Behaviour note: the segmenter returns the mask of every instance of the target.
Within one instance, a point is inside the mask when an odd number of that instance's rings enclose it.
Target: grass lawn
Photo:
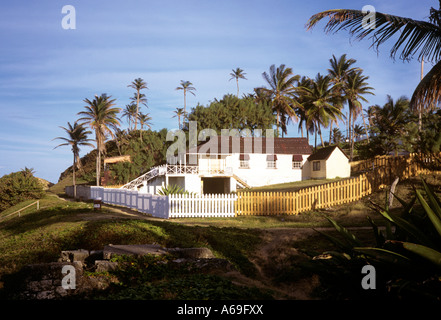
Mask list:
[[[249,188],[239,190],[238,192],[290,192],[297,191],[301,189],[313,186],[324,184],[331,182],[342,180],[342,178],[337,178],[335,179],[327,179],[311,180],[307,180],[292,182],[277,184],[270,185],[266,186]]]
[[[163,220],[136,214],[128,214],[117,208],[106,206],[100,211],[94,211],[91,203],[67,201],[48,191],[47,196],[40,200],[40,210],[36,211],[35,205],[24,211],[21,216],[10,217],[0,222],[0,289],[3,275],[14,273],[27,264],[57,261],[61,251],[78,249],[99,250],[109,244],[141,244],[156,243],[164,247],[206,247],[212,250],[216,257],[226,259],[238,269],[235,278],[224,283],[220,279],[204,278],[208,283],[205,289],[212,285],[223,283],[225,289],[223,293],[234,291],[231,281],[251,286],[257,285],[261,288],[275,290],[275,298],[310,298],[312,288],[318,286],[314,276],[302,267],[301,263],[308,262],[308,258],[300,253],[306,251],[322,252],[333,249],[333,245],[311,228],[329,228],[330,226],[324,215],[330,216],[348,228],[356,228],[358,235],[368,243],[373,240],[373,233],[365,216],[370,216],[380,225],[383,220],[369,208],[370,200],[381,205],[385,202],[385,192],[379,192],[358,202],[318,212],[311,212],[295,216],[244,216],[233,218],[194,218]],[[408,200],[416,179],[398,185],[397,195]],[[27,205],[27,201],[11,208],[0,214],[3,216]],[[177,278],[171,280],[170,285],[177,286],[181,289],[187,285],[179,282]],[[152,287],[144,287],[145,293],[141,297],[146,297],[154,291]],[[161,282],[166,292],[170,293],[168,284]],[[398,209],[401,205],[395,200],[393,207]],[[433,177],[432,181],[439,184],[439,178]],[[191,278],[189,283],[193,283],[197,278]]]

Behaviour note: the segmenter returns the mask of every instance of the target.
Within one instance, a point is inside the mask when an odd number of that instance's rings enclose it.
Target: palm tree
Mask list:
[[[35,172],[36,171],[32,168],[29,168],[25,166],[25,168],[23,169],[21,169],[21,171],[26,178],[34,176]]]
[[[369,138],[370,135],[373,134],[373,122],[374,118],[376,115],[376,110],[377,110],[381,107],[378,105],[373,105],[364,110],[366,116],[368,120],[368,142],[370,141]]]
[[[104,94],[100,96],[95,95],[95,97],[92,101],[86,98],[84,102],[88,103],[85,107],[86,111],[79,112],[78,115],[84,116],[78,120],[81,121],[85,121],[90,127],[94,129],[96,138],[97,157],[96,164],[96,181],[98,187],[100,185],[101,167],[101,155],[105,150],[105,139],[107,134],[114,137],[111,129],[115,130],[120,124],[117,114],[120,112],[120,108],[114,108],[115,104],[115,99],[110,99],[111,97]]]
[[[312,90],[312,81],[309,77],[303,76],[300,79],[297,84],[297,89],[299,94],[297,94],[297,100],[298,104],[303,107],[296,108],[296,113],[299,118],[299,131],[301,131],[301,137],[304,138],[304,133],[303,129],[306,128],[306,132],[308,141],[309,141],[309,133],[314,133],[314,128],[311,122],[308,121],[307,110],[309,107],[308,102],[310,102],[306,99],[306,95],[302,93],[300,88],[308,88]]]
[[[247,80],[247,78],[245,76],[246,73],[242,72],[245,71],[240,68],[236,68],[236,70],[232,69],[232,72],[230,73],[231,79],[230,77],[230,82],[232,79],[236,79],[237,89],[237,97],[239,97],[239,84],[238,80],[240,79],[244,79]]]
[[[121,149],[121,145],[124,145],[126,142],[127,144],[127,135],[125,131],[126,130],[121,130],[120,128],[116,128],[114,134],[115,138],[115,142],[120,156],[122,155]]]
[[[341,96],[344,98],[345,94],[344,89],[347,83],[349,75],[353,72],[361,72],[361,69],[353,66],[357,61],[354,59],[347,59],[344,53],[338,60],[335,55],[329,60],[330,64],[330,68],[328,69],[328,73],[331,78],[331,83],[339,86]],[[331,121],[330,126],[330,142],[332,135],[332,127],[333,121]],[[343,104],[340,106],[343,107]]]
[[[353,132],[354,136],[354,140],[358,139],[357,138],[362,136],[366,131],[364,127],[358,124],[354,126]]]
[[[329,61],[331,66],[328,70],[329,75],[331,78],[331,82],[338,84],[343,84],[346,80],[348,76],[351,72],[362,71],[360,68],[351,66],[356,63],[356,59],[346,59],[347,54],[343,54],[338,60],[334,55]]]
[[[142,112],[139,110],[141,105],[141,104],[147,107],[148,109],[147,103],[147,99],[145,94],[140,92],[139,97],[136,91],[130,99],[132,101],[133,101],[132,103],[138,106],[138,113]]]
[[[349,129],[350,151],[350,161],[353,157],[354,138],[352,133],[355,122],[359,114],[362,113],[362,105],[360,101],[369,102],[363,95],[369,94],[373,95],[372,90],[373,88],[368,85],[367,81],[369,77],[362,75],[361,70],[356,72],[352,72],[348,75],[347,82],[344,88],[345,94],[345,99],[347,100],[349,109]]]
[[[59,145],[54,148],[55,149],[61,146],[71,146],[73,154],[73,167],[72,165],[73,175],[74,198],[76,198],[76,167],[80,168],[80,163],[81,165],[79,154],[80,150],[80,146],[86,146],[95,147],[89,142],[93,139],[88,139],[87,135],[91,134],[91,131],[87,131],[83,125],[76,122],[72,125],[68,121],[68,128],[61,127],[67,134],[68,138],[62,137],[57,137],[52,140],[59,139],[65,141],[65,142]]]
[[[407,124],[413,121],[409,116],[407,110],[409,107],[409,100],[407,97],[403,96],[394,101],[392,97],[388,95],[386,104],[381,108],[376,106],[373,122],[377,129],[387,142],[388,147],[390,151],[394,150],[396,156],[398,153],[398,149],[402,139],[410,134],[407,131]]]
[[[338,128],[333,128],[332,137],[332,139],[333,143],[339,145],[342,140],[343,142],[344,137],[340,129]]]
[[[181,129],[181,116],[185,116],[184,113],[184,109],[182,108],[176,108],[176,110],[174,112],[175,116],[174,114],[173,118],[178,117],[178,121],[179,129]]]
[[[300,75],[294,75],[292,68],[286,68],[284,63],[277,68],[273,65],[270,66],[269,75],[266,71],[262,75],[270,87],[271,88],[261,87],[255,91],[264,96],[268,97],[271,102],[273,111],[276,112],[277,134],[279,137],[279,129],[282,123],[283,131],[281,132],[286,133],[286,117],[290,117],[293,121],[297,121],[298,117],[295,111],[295,108],[300,106],[295,99],[296,90],[295,83],[300,80]]]
[[[300,100],[303,101],[303,106],[305,110],[307,127],[311,127],[311,122],[313,125],[316,137],[315,141],[317,141],[317,133],[320,135],[321,145],[324,146],[324,142],[321,130],[321,127],[328,127],[332,121],[337,121],[337,119],[342,119],[343,115],[341,110],[342,100],[340,94],[339,85],[332,85],[330,76],[324,76],[319,73],[314,80],[311,79],[309,84],[299,87],[299,92]]]
[[[376,28],[365,28],[363,23],[367,13],[359,10],[341,9],[329,10],[318,13],[312,16],[307,23],[307,28],[311,29],[321,20],[326,17],[330,18],[325,27],[325,32],[336,32],[343,29],[348,30],[350,34],[360,40],[369,36],[372,40],[372,46],[378,50],[379,46],[391,38],[396,35],[397,39],[390,52],[391,57],[394,58],[399,54],[400,60],[407,61],[417,56],[419,61],[428,61],[434,64],[433,68],[426,74],[415,89],[410,102],[410,106],[414,111],[418,110],[420,117],[423,107],[427,110],[433,110],[441,100],[441,1],[439,1],[439,11],[431,7],[428,21],[422,21],[376,12],[374,22]]]
[[[183,90],[184,96],[184,118],[185,120],[186,110],[186,93],[188,92],[195,96],[195,94],[193,91],[197,90],[193,87],[192,86],[193,84],[189,81],[185,81],[181,80],[181,86],[176,88],[175,90]]]
[[[141,127],[140,134],[140,139],[142,143],[142,135],[143,127],[144,125],[150,129],[151,129],[151,122],[152,118],[150,117],[149,113],[143,114],[145,113],[139,113],[139,119]]]
[[[130,131],[134,128],[132,128],[132,124],[136,122],[135,121],[137,117],[137,105],[134,103],[127,105],[126,106],[122,114],[123,117],[127,117],[129,125],[129,129]]]
[[[137,123],[139,111],[139,105],[141,98],[144,98],[145,96],[146,95],[140,96],[143,95],[139,92],[143,89],[148,89],[147,84],[142,78],[137,78],[130,84],[127,86],[136,90],[136,102],[137,110],[136,108],[135,126],[135,130],[137,130]]]

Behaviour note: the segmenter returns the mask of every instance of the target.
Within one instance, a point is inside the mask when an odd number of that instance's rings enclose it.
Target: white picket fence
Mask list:
[[[235,217],[235,201],[237,200],[237,196],[233,194],[196,195],[177,194],[168,196],[169,206],[169,218],[190,217]]]
[[[232,194],[218,195],[187,195],[179,194],[175,195],[163,196],[142,193],[133,190],[97,187],[93,186],[77,186],[77,195],[81,194],[83,199],[95,200],[100,198],[103,203],[121,206],[137,210],[142,213],[149,214],[155,217],[167,219],[171,218],[188,217],[235,217],[235,203],[237,196]],[[65,191],[69,196],[73,196],[73,187],[66,187]]]

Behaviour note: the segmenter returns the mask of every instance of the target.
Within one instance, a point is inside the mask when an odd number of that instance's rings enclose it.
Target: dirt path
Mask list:
[[[282,300],[312,300],[316,299],[312,294],[314,289],[319,283],[318,277],[306,275],[293,269],[293,265],[298,261],[303,261],[308,258],[297,250],[292,244],[296,241],[304,240],[315,234],[314,230],[297,228],[277,228],[263,230],[263,242],[249,259],[255,266],[258,274],[252,278],[247,277],[237,271],[233,271],[222,275],[228,278],[238,285],[244,285],[272,291],[275,299]],[[284,277],[286,275],[290,278],[288,281],[278,280],[278,276]]]
[[[296,249],[293,245],[294,242],[304,240],[315,234],[312,229],[300,228],[276,228],[263,230],[263,240],[262,244],[255,252],[251,260],[255,265],[259,273],[258,279],[276,293],[277,298],[284,299],[307,300],[312,299],[311,295],[314,288],[318,283],[318,278],[314,276],[312,277],[299,274],[297,277],[295,270],[289,271],[297,261],[305,260],[305,256]],[[290,277],[289,281],[280,280],[286,276]],[[280,277],[282,278],[276,282],[275,280]]]

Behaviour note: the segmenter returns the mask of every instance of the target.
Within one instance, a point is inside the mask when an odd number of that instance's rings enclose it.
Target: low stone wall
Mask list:
[[[170,262],[178,264],[191,261],[194,268],[202,272],[211,272],[215,270],[229,271],[234,268],[227,260],[217,259],[208,248],[163,248],[157,245],[145,244],[147,245],[106,245],[103,250],[90,251],[81,249],[70,251],[62,251],[60,257],[57,262],[27,265],[18,272],[6,279],[5,286],[6,299],[33,300],[44,300],[81,299],[86,298],[95,291],[106,290],[115,279],[105,273],[114,270],[118,267],[118,263],[109,260],[115,256],[122,255],[133,255],[140,256],[148,254],[157,255],[171,255],[176,258]],[[92,277],[85,274],[85,270],[98,273]]]
[[[14,279],[9,279],[13,284],[13,288],[8,287],[9,283],[5,282],[5,287],[9,292],[9,298],[31,300],[62,299],[74,294],[74,290],[67,290],[62,286],[62,282],[65,275],[62,271],[64,266],[68,265],[73,267],[75,271],[76,277],[79,281],[76,285],[80,288],[86,288],[85,284],[81,282],[83,278],[83,264],[76,262],[71,263],[61,262],[52,262],[54,263],[34,264],[28,265],[22,268],[18,273],[13,276]],[[79,289],[75,294],[81,293]]]
[[[91,198],[91,188],[90,186],[82,185],[77,185],[76,188],[77,198],[83,200],[90,200]],[[72,186],[69,186],[65,187],[65,192],[69,197],[73,198],[74,196],[74,187]]]

